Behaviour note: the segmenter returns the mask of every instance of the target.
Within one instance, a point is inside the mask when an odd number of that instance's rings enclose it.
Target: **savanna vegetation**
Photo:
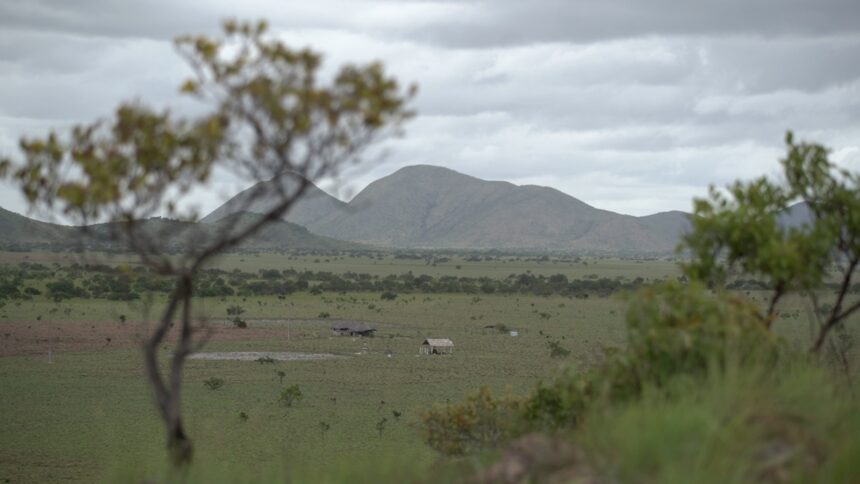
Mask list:
[[[411,89],[404,90],[376,64],[340,69],[329,85],[318,84],[319,56],[267,37],[265,24],[226,23],[224,38],[184,37],[177,44],[196,75],[180,88],[213,108],[200,118],[180,119],[134,104],[120,106],[110,121],[74,128],[71,134],[22,141],[23,163],[2,163],[36,208],[61,212],[79,223],[111,221],[97,233],[127,248],[95,263],[68,253],[4,253],[0,281],[0,435],[0,478],[10,482],[78,481],[297,482],[351,481],[612,482],[852,482],[860,479],[860,418],[855,393],[857,315],[860,305],[856,276],[860,258],[860,176],[832,165],[824,147],[788,139],[782,179],[743,181],[696,201],[691,226],[674,261],[538,254],[387,252],[242,252],[240,243],[282,217],[313,180],[335,174],[373,141],[408,118]],[[262,183],[259,196],[271,197],[266,212],[175,250],[158,245],[162,235],[138,222],[158,212],[192,223],[197,215],[179,210],[175,196],[207,181],[216,168]],[[376,327],[372,339],[333,335],[331,320],[360,320]],[[424,338],[450,338],[456,343],[453,355],[417,355]],[[809,209],[809,219],[799,225],[781,224],[779,216],[799,200]]]

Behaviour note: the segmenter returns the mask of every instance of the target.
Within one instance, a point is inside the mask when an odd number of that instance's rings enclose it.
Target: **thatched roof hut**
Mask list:
[[[454,344],[452,340],[445,338],[428,338],[423,341],[419,350],[420,354],[452,354],[453,352]]]

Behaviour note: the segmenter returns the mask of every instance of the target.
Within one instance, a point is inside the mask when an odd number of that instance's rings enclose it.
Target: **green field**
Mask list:
[[[383,300],[378,293],[295,293],[287,296],[203,298],[195,301],[195,317],[227,336],[213,339],[203,351],[281,351],[335,354],[338,359],[265,363],[250,361],[189,361],[186,367],[184,405],[188,430],[197,448],[196,467],[260,477],[260,472],[324,475],[345,462],[365,461],[389,454],[419,470],[442,458],[423,444],[417,414],[435,403],[458,400],[486,385],[498,393],[526,394],[538,380],[549,378],[563,365],[586,366],[601,358],[604,346],[624,345],[624,295],[583,299],[561,296],[401,293],[395,300]],[[156,318],[165,296],[157,295],[151,304],[78,298],[55,303],[42,295],[26,301],[6,301],[0,322],[4,348],[27,346],[27,353],[0,357],[0,482],[83,482],[116,480],[128,469],[157,472],[164,460],[163,435],[143,373],[139,337],[146,332],[147,321]],[[512,273],[566,274],[572,277],[641,277],[654,280],[678,275],[675,265],[668,261],[593,259],[570,262],[525,260],[509,257],[477,262],[457,256],[441,265],[395,258],[234,254],[224,257],[217,265],[226,269],[294,268],[336,272],[459,274],[503,278]],[[787,299],[775,330],[800,348],[809,342],[809,318],[800,299]],[[357,319],[369,322],[379,330],[374,338],[333,337],[328,327],[331,319]],[[452,356],[418,356],[419,343],[426,337],[451,338],[456,345]],[[71,263],[73,255],[47,253],[1,254],[6,264],[28,261]],[[289,409],[277,402],[281,388],[298,383],[305,396]],[[227,319],[227,307],[242,305],[249,329],[235,328]],[[565,359],[550,358],[547,341],[557,341],[572,353]],[[210,391],[202,382],[211,377],[223,378],[224,387]],[[518,332],[518,337],[486,327],[501,325]],[[98,333],[105,343],[87,342],[88,332]],[[108,341],[103,336],[114,330],[125,335]],[[321,421],[331,428],[322,433]]]

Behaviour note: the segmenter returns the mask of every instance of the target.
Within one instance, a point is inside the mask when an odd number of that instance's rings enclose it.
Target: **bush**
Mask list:
[[[628,345],[624,350],[608,351],[603,363],[586,372],[567,371],[549,382],[540,382],[526,399],[503,402],[493,399],[486,390],[460,403],[435,409],[425,414],[423,420],[427,443],[443,453],[460,454],[513,437],[526,430],[571,428],[580,424],[584,415],[598,400],[604,404],[627,402],[640,398],[646,387],[663,394],[670,391],[669,381],[681,377],[695,380],[703,378],[710,368],[721,372],[730,365],[743,364],[774,365],[782,347],[757,316],[755,306],[739,297],[720,292],[712,293],[699,284],[668,283],[661,286],[641,289],[632,297],[627,315]],[[547,343],[557,358],[570,352],[555,341]]]
[[[303,395],[300,389],[299,385],[295,384],[282,390],[279,397],[279,402],[283,405],[287,407],[292,407],[294,403],[296,403],[301,400]]]
[[[564,358],[570,355],[571,351],[561,346],[560,341],[556,340],[557,341],[548,341],[547,344],[550,350],[550,357],[555,358]]]
[[[826,372],[807,363],[794,361],[774,367],[757,362],[730,364],[729,369],[710,372],[707,378],[692,380],[679,376],[665,381],[666,385],[674,390],[670,399],[656,392],[648,392],[637,405],[612,405],[589,414],[577,434],[577,442],[620,482],[725,482],[725,477],[731,475],[733,482],[856,482],[860,472],[857,451],[860,447],[860,412],[855,402],[841,391]]]
[[[582,413],[596,397],[602,397],[611,402],[632,400],[641,396],[645,385],[664,390],[666,381],[676,376],[703,377],[709,368],[721,369],[734,362],[754,362],[773,363],[778,355],[779,343],[761,322],[753,305],[739,297],[722,292],[712,293],[699,284],[682,285],[675,282],[642,289],[631,298],[627,316],[628,345],[624,350],[607,352],[607,361],[588,372],[577,374],[566,373],[549,384],[540,383],[525,404],[526,418],[536,426],[553,428],[573,426],[580,421]]]
[[[227,308],[227,312],[228,316],[237,316],[242,314],[245,312],[244,308],[238,305],[232,305]]]
[[[484,387],[477,393],[468,397],[464,402],[435,406],[421,415],[425,442],[439,452],[449,455],[461,455],[494,446],[518,433],[521,420],[521,400],[509,397],[505,398],[494,398],[488,388]]]
[[[204,385],[211,390],[217,390],[223,387],[225,381],[221,378],[215,377],[211,377],[203,381]]]
[[[73,281],[69,279],[59,279],[59,280],[47,283],[46,286],[50,296],[56,303],[66,299],[81,297],[86,298],[89,294],[85,290],[74,285]]]
[[[384,300],[394,300],[398,297],[397,293],[391,292],[392,291],[387,291],[382,293],[380,297]]]

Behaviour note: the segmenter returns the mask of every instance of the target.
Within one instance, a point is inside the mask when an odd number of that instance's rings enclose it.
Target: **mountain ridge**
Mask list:
[[[517,185],[504,181],[488,181],[436,165],[410,165],[374,181],[347,203],[325,194],[330,200],[328,205],[334,209],[320,211],[316,217],[308,217],[308,210],[291,211],[284,219],[297,223],[301,221],[312,232],[338,239],[396,248],[509,249],[583,250],[613,252],[672,252],[681,234],[688,226],[687,213],[673,211],[642,217],[621,214],[597,208],[555,188],[536,185]],[[246,196],[243,191],[203,220],[210,221],[227,212]]]
[[[34,220],[0,207],[0,249],[22,250],[49,249],[122,250],[122,245],[99,238],[98,234],[110,230],[110,222],[88,226],[86,232],[80,227],[55,224]],[[358,250],[372,249],[367,246],[347,241],[338,240],[312,233],[307,228],[290,222],[280,221],[269,225],[240,245],[241,249],[275,250],[286,249]],[[184,222],[161,218],[153,218],[142,221],[142,228],[158,235],[166,250],[179,250],[204,238],[210,237],[226,226],[233,227],[252,222],[260,215],[251,213],[236,213],[210,224]]]

